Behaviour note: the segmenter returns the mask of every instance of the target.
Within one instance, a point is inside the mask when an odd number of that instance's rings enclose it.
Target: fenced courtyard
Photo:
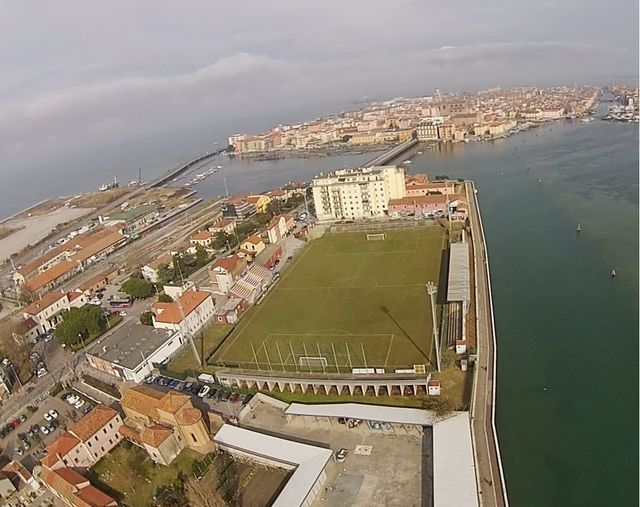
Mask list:
[[[376,368],[379,373],[411,368],[415,365],[426,365],[426,370],[434,369],[431,310],[425,283],[439,280],[442,251],[446,244],[446,230],[438,226],[403,229],[364,231],[327,234],[310,242],[282,273],[281,277],[260,304],[250,309],[212,359],[212,363],[219,366],[304,373],[351,373],[354,368]]]

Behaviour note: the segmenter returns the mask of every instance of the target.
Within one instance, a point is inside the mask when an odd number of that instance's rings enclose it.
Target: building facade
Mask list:
[[[365,168],[346,169],[315,177],[312,185],[317,217],[319,221],[328,220],[342,220],[346,219],[357,220],[384,216],[387,212],[390,199],[402,198],[405,194],[405,177],[403,168],[396,166],[381,166]]]

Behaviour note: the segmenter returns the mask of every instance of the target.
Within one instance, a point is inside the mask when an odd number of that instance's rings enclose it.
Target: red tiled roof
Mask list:
[[[117,502],[115,500],[92,485],[88,485],[75,494],[75,501],[74,503],[76,507],[106,507],[117,506]]]
[[[159,267],[164,265],[169,266],[173,263],[173,257],[170,253],[166,253],[161,255],[146,265],[152,269],[158,269]]]
[[[178,302],[161,304],[155,302],[151,309],[158,310],[162,309],[161,313],[156,311],[156,322],[178,324],[182,321],[182,314],[186,317],[211,296],[210,292],[198,291],[187,291],[182,294],[179,299],[183,310],[181,310]]]
[[[45,271],[37,275],[25,283],[25,287],[30,291],[36,291],[73,270],[77,268],[77,263],[73,261],[67,260],[54,265]]]
[[[91,278],[82,284],[79,288],[84,291],[92,289],[96,285],[101,282],[114,272],[115,272],[119,269],[114,266],[103,271],[97,275]]]
[[[33,302],[23,309],[23,313],[26,313],[30,315],[36,315],[47,308],[54,304],[61,299],[65,297],[66,294],[60,290],[55,290],[49,292],[45,294],[39,299]]]
[[[198,231],[190,236],[189,239],[193,241],[202,241],[210,239],[213,237],[213,233],[212,233],[208,231]]]
[[[158,405],[159,401],[164,395],[164,393],[149,386],[142,385],[133,387],[125,392],[121,401],[121,405],[123,408],[127,408],[153,419],[157,419],[157,413],[156,408]]]
[[[171,429],[164,426],[157,424],[155,424],[145,428],[141,435],[141,441],[146,444],[152,447],[156,448],[169,438],[173,433]]]
[[[69,431],[83,441],[86,441],[106,425],[114,418],[118,415],[117,411],[103,404],[98,404],[90,412],[85,415],[76,423],[71,427]]]
[[[227,257],[217,259],[214,263],[211,269],[216,269],[214,268],[220,267],[230,272],[234,269],[240,260],[240,258],[236,255],[232,255]]]
[[[262,239],[258,236],[256,235],[252,235],[248,237],[247,237],[245,241],[256,245],[262,243]]]
[[[65,431],[46,448],[48,452],[47,457],[59,455],[60,457],[64,457],[81,442],[76,436],[67,431]],[[47,462],[53,463],[58,460],[56,458],[53,462],[50,458]]]

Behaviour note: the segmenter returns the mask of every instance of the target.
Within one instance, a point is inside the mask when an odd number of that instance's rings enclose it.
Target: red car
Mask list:
[[[13,429],[16,429],[19,425],[20,427],[21,421],[17,418],[10,422],[11,426],[12,424]]]
[[[235,392],[233,393],[232,393],[229,399],[230,402],[235,403],[239,400],[240,396],[240,394],[236,392]]]

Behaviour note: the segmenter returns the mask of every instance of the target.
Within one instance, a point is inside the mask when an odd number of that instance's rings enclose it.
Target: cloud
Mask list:
[[[484,86],[558,83],[562,84],[592,78],[596,67],[605,74],[624,67],[628,51],[594,45],[557,41],[531,41],[448,46],[394,54],[355,55],[321,62],[279,59],[263,54],[238,53],[223,57],[192,71],[167,75],[116,78],[34,94],[18,103],[0,107],[0,153],[14,157],[48,157],[89,150],[93,147],[152,137],[155,133],[194,130],[194,137],[216,134],[220,138],[237,130],[249,130],[266,127],[273,123],[304,120],[308,114],[329,113],[339,107],[348,107],[351,100],[364,95],[380,98],[391,96],[429,94],[437,87],[441,89],[474,90]]]

